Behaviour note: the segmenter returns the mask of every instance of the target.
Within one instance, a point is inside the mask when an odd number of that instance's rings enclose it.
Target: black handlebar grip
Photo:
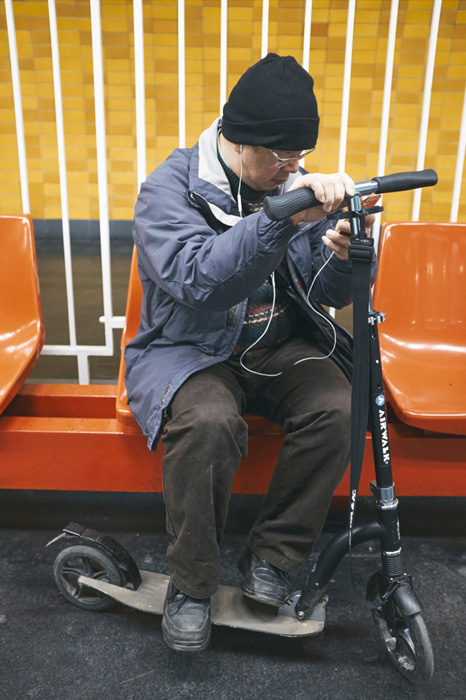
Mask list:
[[[438,181],[438,176],[435,170],[431,169],[427,169],[422,171],[407,172],[403,172],[372,178],[378,185],[376,192],[381,194],[384,193],[404,191],[409,190],[436,185]]]
[[[439,177],[434,169],[427,169],[422,171],[402,172],[373,178],[369,182],[356,183],[356,193],[359,185],[361,189],[360,194],[378,193],[379,194],[409,190],[436,185]],[[281,221],[305,209],[311,208],[320,204],[310,188],[301,188],[275,197],[268,196],[264,197],[264,211],[270,220]]]
[[[301,188],[285,193],[276,197],[268,196],[264,198],[264,211],[269,219],[276,221],[280,221],[285,219],[300,211],[316,206],[321,203],[316,198],[313,191],[308,188]]]

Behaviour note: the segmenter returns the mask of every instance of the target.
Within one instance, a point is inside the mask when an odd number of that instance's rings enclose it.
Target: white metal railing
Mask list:
[[[382,111],[380,136],[377,175],[383,175],[385,171],[385,165],[388,136],[389,119],[394,65],[396,33],[398,17],[399,0],[392,0],[391,5],[387,46],[384,85]],[[380,231],[381,214],[378,214],[373,228],[374,234],[374,238],[377,239]],[[375,244],[377,247],[378,239]]]
[[[145,82],[144,77],[145,73],[144,58],[143,8],[143,4],[142,0],[134,0],[133,5],[134,41],[135,65],[135,94],[136,116],[137,152],[137,162],[138,190],[142,183],[146,178],[147,173],[146,162],[146,135],[145,112]]]
[[[261,58],[265,57],[268,52],[268,36],[269,14],[269,0],[263,0],[262,7],[262,21],[261,44]],[[220,107],[223,108],[223,103]]]
[[[66,164],[63,112],[58,37],[55,2],[48,0],[49,17],[51,41],[54,90],[56,122],[58,153],[59,174],[62,221],[62,231],[64,247],[65,278],[68,314],[69,340],[71,347],[77,347],[74,293],[71,250],[70,229]]]
[[[338,167],[338,171],[341,172],[345,171],[345,167],[347,143],[347,136],[349,113],[349,103],[351,80],[352,54],[356,0],[349,0],[348,8],[347,27],[345,54],[341,116],[340,139]]]
[[[5,0],[5,4],[7,24],[13,92],[15,115],[20,178],[22,202],[22,208],[24,213],[30,214],[29,186],[28,183],[23,114],[19,71],[19,67],[14,17],[12,4],[12,0]]]
[[[43,354],[77,356],[79,383],[89,383],[89,356],[110,356],[114,354],[113,329],[123,327],[124,318],[112,314],[111,272],[106,150],[106,138],[100,0],[90,0],[94,86],[101,255],[103,300],[103,314],[100,319],[104,327],[105,345],[78,345],[76,338],[75,306],[69,224],[65,140],[64,134],[59,52],[55,0],[48,0],[51,41],[62,217],[69,337],[69,345],[44,345]],[[146,178],[146,138],[144,60],[143,0],[133,0],[136,110],[135,115],[137,138],[137,177],[139,186]],[[5,0],[8,37],[10,55],[23,212],[30,213],[28,180],[20,80],[13,6],[12,0]],[[384,174],[387,145],[398,13],[398,0],[392,0],[388,36],[377,175]],[[424,167],[433,75],[442,0],[434,0],[425,77],[417,163],[418,170]],[[340,129],[339,170],[345,169],[356,0],[348,0],[347,27]],[[186,141],[185,1],[177,0],[178,14],[178,65],[179,145],[184,148]],[[465,90],[452,197],[450,221],[457,221],[466,146],[466,88]],[[228,0],[220,0],[220,111],[227,98],[227,50]],[[304,11],[303,66],[308,70],[311,36],[312,0],[306,0]],[[261,57],[268,53],[269,0],[262,1]],[[416,221],[419,215],[421,189],[414,193],[412,217]]]
[[[47,355],[76,356],[78,364],[78,379],[81,384],[89,383],[89,356],[110,356],[114,355],[113,327],[120,325],[118,319],[113,318],[112,305],[110,250],[105,127],[103,68],[102,63],[102,44],[100,14],[100,0],[90,1],[93,57],[95,114],[96,128],[101,258],[103,294],[105,345],[78,345],[76,339],[75,313],[68,208],[65,147],[58,39],[55,4],[55,0],[48,0],[52,53],[52,61],[55,101],[61,202],[69,333],[70,343],[66,345],[43,345],[42,354]],[[21,181],[22,200],[24,213],[30,213],[24,132],[14,17],[12,0],[5,0],[11,64]]]
[[[220,34],[220,104],[219,109],[221,111],[227,98],[227,34],[228,12],[228,5],[227,0],[221,0],[221,11]]]
[[[178,100],[179,122],[179,147],[184,148],[186,144],[186,115],[185,92],[185,23],[184,0],[178,0]]]
[[[435,0],[433,10],[426,70],[424,88],[419,142],[418,149],[417,170],[422,170],[424,167],[427,139],[428,124],[429,118],[434,67],[442,0]],[[414,191],[413,201],[412,218],[413,221],[418,221],[420,208],[422,189],[420,188]]]

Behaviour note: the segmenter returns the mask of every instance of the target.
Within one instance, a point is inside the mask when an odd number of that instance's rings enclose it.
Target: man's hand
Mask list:
[[[290,191],[304,187],[312,189],[317,199],[321,205],[301,211],[291,217],[290,218],[294,225],[304,222],[310,222],[319,220],[339,209],[345,196],[353,196],[355,193],[355,186],[353,180],[345,173],[337,173],[328,175],[317,173],[309,173],[296,179],[290,188]]]
[[[347,260],[349,255],[350,237],[350,222],[346,220],[338,220],[335,230],[331,229],[328,229],[322,239],[323,243],[339,258],[343,260]],[[368,235],[370,234],[370,230],[376,218],[374,214],[370,214],[365,217],[365,228]]]

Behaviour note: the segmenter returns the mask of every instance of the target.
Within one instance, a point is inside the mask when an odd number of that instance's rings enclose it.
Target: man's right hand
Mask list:
[[[310,222],[319,220],[336,211],[340,208],[345,196],[353,196],[355,193],[355,185],[353,180],[345,173],[336,173],[329,175],[318,173],[309,173],[305,175],[297,178],[294,182],[289,191],[305,187],[312,189],[317,200],[321,202],[320,205],[301,211],[289,218],[294,225],[304,222]]]

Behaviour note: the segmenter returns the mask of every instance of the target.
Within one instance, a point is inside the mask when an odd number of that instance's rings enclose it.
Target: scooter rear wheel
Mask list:
[[[125,577],[116,560],[99,548],[86,545],[73,545],[61,551],[56,558],[54,566],[54,578],[60,591],[68,601],[81,608],[94,611],[105,610],[115,603],[113,598],[79,583],[79,577],[82,575],[121,586],[125,586]]]
[[[372,610],[373,618],[389,658],[399,672],[411,682],[417,685],[425,682],[432,676],[434,668],[433,653],[428,633],[421,613],[403,616],[395,601],[391,599],[383,608]]]

